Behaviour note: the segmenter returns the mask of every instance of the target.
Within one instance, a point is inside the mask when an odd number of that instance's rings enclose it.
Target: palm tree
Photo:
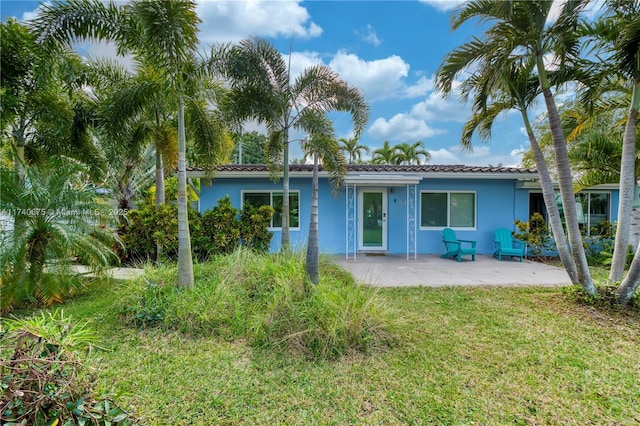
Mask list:
[[[450,93],[454,78],[472,64],[494,69],[495,73],[487,73],[487,77],[497,81],[505,74],[501,71],[515,64],[524,64],[528,61],[535,60],[535,69],[545,104],[554,147],[557,172],[570,245],[580,282],[587,295],[597,294],[587,263],[578,223],[572,177],[562,125],[551,89],[552,83],[544,63],[546,55],[552,55],[560,62],[559,67],[561,71],[565,69],[564,65],[576,57],[578,52],[578,35],[576,29],[580,12],[587,2],[578,0],[564,2],[558,18],[549,24],[549,15],[553,2],[538,0],[511,2],[499,2],[488,0],[476,0],[462,4],[453,15],[453,28],[456,29],[469,20],[476,18],[490,24],[482,39],[475,37],[469,42],[457,48],[448,55],[443,75],[437,85]],[[495,85],[491,82],[488,87]]]
[[[602,81],[590,93],[590,97],[602,97],[602,93],[609,91],[631,93],[631,97],[626,124],[622,140],[622,151],[620,167],[620,193],[614,254],[609,278],[612,282],[622,280],[630,237],[630,226],[634,189],[637,185],[635,169],[636,149],[636,128],[640,106],[640,4],[636,1],[607,0],[605,15],[594,23],[585,25],[586,33],[595,44],[608,58],[594,65],[600,71],[597,75]],[[639,284],[640,271],[629,274],[618,290],[620,302],[626,304]],[[635,281],[628,277],[636,275]]]
[[[412,144],[405,143],[401,143],[395,146],[396,152],[396,163],[401,164],[421,164],[421,159],[423,159],[425,164],[429,163],[430,157],[430,153],[426,150],[423,142],[419,141]]]
[[[190,0],[168,0],[160,2],[149,0],[136,0],[121,6],[111,3],[106,5],[96,0],[72,0],[64,2],[57,1],[50,5],[44,5],[34,25],[44,42],[69,44],[73,39],[90,39],[115,41],[120,53],[131,52],[138,63],[153,68],[161,74],[166,89],[165,93],[177,118],[178,160],[178,217],[179,239],[178,262],[178,283],[188,288],[193,285],[193,266],[187,209],[186,154],[185,105],[203,102],[192,97],[197,81],[201,81],[201,75],[196,64],[199,19],[196,13],[196,3]],[[202,127],[213,114],[204,110],[204,115],[192,117]],[[210,131],[207,138],[199,143],[208,143],[213,138],[222,136],[219,132]],[[209,153],[214,158],[217,154],[209,146]]]
[[[4,23],[0,23],[2,83],[0,98],[2,109],[0,120],[2,133],[10,135],[10,143],[15,153],[14,167],[20,177],[24,164],[41,163],[52,156],[67,156],[88,165],[93,176],[98,177],[104,166],[102,156],[96,148],[89,133],[91,127],[94,103],[81,88],[85,67],[78,56],[62,49],[45,50],[36,41],[36,36],[25,26],[11,19]]]
[[[106,226],[113,217],[109,214],[111,207],[106,201],[98,198],[92,186],[87,184],[87,168],[71,161],[50,160],[47,167],[41,168],[35,165],[25,165],[24,170],[24,185],[20,182],[16,171],[0,167],[0,210],[10,213],[14,223],[14,232],[0,232],[0,268],[3,278],[3,309],[7,304],[20,303],[29,300],[45,304],[61,301],[64,296],[65,282],[59,275],[69,275],[72,259],[77,257],[94,268],[108,266],[117,260],[112,248],[116,242],[115,235]]]
[[[333,125],[323,114],[317,114],[318,124],[316,133],[302,143],[303,150],[313,158],[312,200],[306,258],[306,272],[311,282],[317,286],[319,278],[319,248],[318,225],[318,163],[321,158],[325,170],[329,172],[330,181],[334,190],[338,189],[347,173],[346,160],[338,143],[333,136]]]
[[[306,68],[295,80],[291,79],[290,68],[281,54],[266,40],[253,37],[241,41],[236,45],[218,47],[212,54],[211,67],[231,80],[231,92],[225,106],[234,118],[238,126],[246,120],[252,118],[266,125],[269,136],[267,147],[267,160],[273,175],[280,169],[275,165],[282,165],[283,177],[282,236],[281,250],[289,250],[290,243],[289,230],[290,226],[289,195],[289,153],[290,133],[293,129],[315,135],[316,114],[334,111],[350,112],[354,127],[354,137],[359,137],[368,121],[369,109],[360,91],[341,80],[338,74],[325,65],[317,65]]]
[[[349,164],[361,162],[363,153],[369,154],[370,150],[368,146],[359,144],[358,142],[358,138],[352,137],[354,138],[341,138],[338,140],[340,145],[340,149],[345,152],[348,156],[348,162]]]
[[[503,74],[501,80],[493,81],[495,70],[480,67],[460,85],[461,93],[465,100],[473,94],[473,115],[464,125],[461,142],[465,150],[472,151],[472,136],[476,133],[485,141],[490,139],[492,126],[496,118],[502,113],[513,109],[519,111],[522,117],[532,149],[535,162],[550,223],[560,258],[571,280],[575,285],[579,282],[575,264],[572,258],[564,233],[561,216],[557,205],[553,183],[542,151],[533,131],[528,115],[528,109],[539,93],[537,82],[531,75],[534,61],[529,61],[526,67],[515,65],[507,69],[502,69]],[[441,81],[448,78],[444,73],[448,66],[449,57],[445,57],[443,64],[436,74],[436,80]]]
[[[373,156],[371,162],[374,164],[396,164],[397,157],[397,153],[396,146],[391,146],[389,141],[384,141],[382,147],[379,148],[373,151]]]

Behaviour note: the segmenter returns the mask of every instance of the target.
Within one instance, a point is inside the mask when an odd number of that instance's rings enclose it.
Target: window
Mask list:
[[[590,235],[593,231],[597,232],[597,229],[602,221],[609,221],[609,203],[610,193],[585,192],[581,192],[576,195],[576,206],[579,225],[586,235]]]
[[[461,228],[476,228],[476,196],[475,192],[421,192],[421,227],[433,227],[442,228],[446,227]]]
[[[243,203],[249,203],[255,207],[259,207],[264,205],[268,205],[274,208],[275,212],[270,225],[271,228],[282,228],[282,215],[283,193],[281,192],[265,191],[247,192],[242,193],[243,199]],[[289,196],[290,206],[290,228],[299,228],[299,192],[295,191],[290,191]]]
[[[577,219],[581,230],[585,235],[590,235],[594,233],[599,233],[604,220],[610,222],[610,204],[611,194],[607,192],[594,192],[588,191],[575,194]],[[565,222],[562,201],[560,193],[556,192],[555,198],[561,217],[563,223]],[[546,207],[543,211],[535,210],[542,213],[547,221]],[[530,196],[530,204],[532,199]]]

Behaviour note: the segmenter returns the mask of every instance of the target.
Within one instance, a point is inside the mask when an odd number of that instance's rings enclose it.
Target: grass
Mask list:
[[[106,286],[99,286],[98,291],[66,305],[65,312],[77,318],[93,319],[95,330],[109,350],[94,354],[91,362],[102,369],[97,378],[100,389],[112,392],[120,405],[131,407],[146,424],[323,424],[514,424],[531,425],[636,424],[640,422],[640,319],[635,313],[603,311],[567,300],[560,290],[537,288],[408,288],[379,290],[376,296],[402,319],[403,327],[396,330],[398,342],[395,346],[368,354],[352,353],[335,360],[312,360],[302,355],[253,346],[245,339],[232,340],[156,328],[139,330],[123,325],[110,307],[115,294]]]

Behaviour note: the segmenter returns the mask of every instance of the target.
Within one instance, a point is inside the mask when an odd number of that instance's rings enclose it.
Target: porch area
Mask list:
[[[553,287],[570,285],[571,281],[563,268],[527,260],[522,261],[508,259],[500,261],[488,255],[477,255],[475,261],[465,260],[460,263],[451,259],[443,259],[438,255],[418,255],[416,260],[407,260],[407,256],[383,254],[368,255],[363,253],[358,253],[355,259],[346,260],[344,255],[335,257],[335,261],[351,273],[359,283],[372,286],[389,287],[425,286],[432,287],[455,286],[544,286]]]

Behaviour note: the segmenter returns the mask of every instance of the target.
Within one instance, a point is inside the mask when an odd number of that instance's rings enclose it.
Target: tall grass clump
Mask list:
[[[335,358],[351,352],[368,352],[389,345],[392,340],[393,316],[380,302],[374,290],[356,284],[350,274],[327,259],[322,260],[319,286],[312,286],[305,277],[303,253],[277,254],[259,254],[242,248],[231,254],[216,256],[209,262],[194,267],[196,285],[188,290],[176,287],[177,272],[174,267],[151,270],[145,277],[124,288],[125,296],[120,310],[127,322],[140,326],[158,326],[200,336],[216,336],[231,340],[244,338],[256,346],[297,352],[315,358]]]

